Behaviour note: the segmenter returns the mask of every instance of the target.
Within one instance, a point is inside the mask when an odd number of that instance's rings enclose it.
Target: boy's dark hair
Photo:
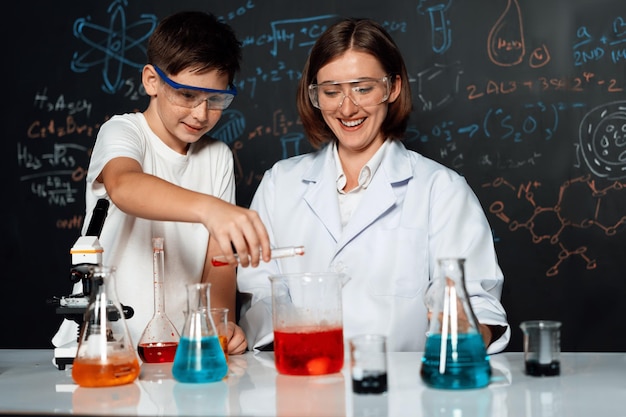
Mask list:
[[[328,142],[335,140],[334,134],[324,121],[321,111],[313,106],[308,96],[308,85],[317,82],[316,77],[319,69],[348,50],[353,50],[367,53],[378,59],[386,73],[393,76],[399,75],[402,83],[400,95],[394,102],[390,103],[387,115],[380,128],[386,138],[402,139],[405,133],[412,108],[412,99],[406,67],[400,51],[392,38],[381,25],[374,21],[369,19],[346,18],[329,27],[318,39],[312,49],[306,62],[298,88],[297,97],[297,106],[300,117],[309,142],[317,148]]]
[[[239,71],[242,57],[241,43],[236,37],[234,30],[228,25],[219,21],[213,14],[200,11],[182,11],[164,18],[158,25],[148,41],[147,52],[148,63],[157,66],[168,74],[176,75],[181,71],[188,68],[201,72],[216,69],[220,72],[228,75],[229,83],[233,83],[235,75]]]

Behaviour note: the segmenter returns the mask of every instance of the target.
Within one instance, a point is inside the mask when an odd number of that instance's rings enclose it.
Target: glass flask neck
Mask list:
[[[188,301],[188,309],[187,316],[182,336],[194,339],[216,335],[217,333],[210,312],[210,283],[198,283],[187,285]]]
[[[164,264],[164,239],[160,237],[157,237],[152,239],[153,245],[153,275],[154,297],[154,311],[155,315],[165,314],[165,305],[164,282],[165,267]]]
[[[444,335],[453,335],[459,333],[479,333],[478,324],[467,293],[465,282],[465,260],[461,258],[446,258],[438,260],[438,274],[428,291],[427,300],[428,307],[431,312],[431,324],[429,333],[440,333]]]

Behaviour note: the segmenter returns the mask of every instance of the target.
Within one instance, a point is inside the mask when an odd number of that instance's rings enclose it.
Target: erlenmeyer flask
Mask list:
[[[185,322],[177,351],[175,355],[172,371],[174,377],[178,382],[200,383],[220,381],[227,375],[228,367],[210,312],[210,283],[205,283],[187,284],[188,308]]]
[[[154,296],[154,314],[144,330],[138,344],[138,353],[143,362],[148,363],[158,363],[173,362],[176,351],[179,341],[179,334],[175,327],[166,314],[165,309],[164,274],[164,239],[161,237],[156,237],[152,239],[153,247],[153,274]]]
[[[81,387],[101,387],[121,385],[133,382],[139,374],[140,368],[137,356],[125,320],[123,310],[117,298],[115,283],[114,268],[98,266],[91,268],[92,284],[91,298],[85,313],[76,356],[73,362],[72,373],[72,378]]]
[[[464,259],[448,258],[438,260],[439,271],[426,293],[425,300],[430,316],[430,322],[421,369],[421,377],[425,384],[433,388],[454,389],[480,388],[488,385],[491,375],[491,370],[489,357],[467,294],[464,273]]]

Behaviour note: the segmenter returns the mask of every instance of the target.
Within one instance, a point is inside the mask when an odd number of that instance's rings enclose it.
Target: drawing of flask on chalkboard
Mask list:
[[[468,389],[488,386],[491,376],[490,362],[482,336],[479,331],[478,322],[473,312],[465,286],[464,267],[464,259],[452,258],[438,259],[438,273],[427,290],[425,296],[425,302],[429,312],[429,325],[420,374],[423,381],[427,386],[443,389]]]
[[[525,47],[522,18],[518,0],[507,0],[507,4],[506,8],[490,31],[488,38],[488,54],[491,61],[497,65],[504,66],[512,66],[520,63],[524,57],[525,53]]]

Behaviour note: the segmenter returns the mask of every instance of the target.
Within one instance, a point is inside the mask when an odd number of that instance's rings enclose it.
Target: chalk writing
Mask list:
[[[588,63],[609,59],[614,65],[625,60],[626,60],[626,30],[626,23],[623,17],[619,16],[615,18],[611,27],[612,32],[609,37],[605,36],[595,36],[591,35],[587,26],[580,26],[576,31],[576,43],[573,44],[574,66],[581,66]]]

